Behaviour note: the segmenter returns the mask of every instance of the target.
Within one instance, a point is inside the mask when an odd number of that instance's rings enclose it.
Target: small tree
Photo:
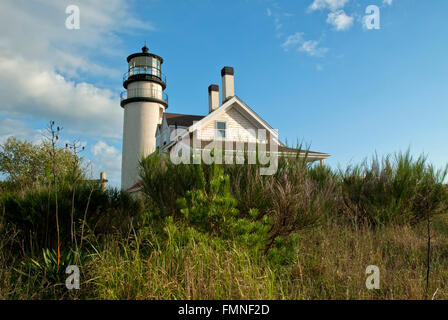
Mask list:
[[[52,159],[52,146],[48,141],[44,141],[39,144],[34,144],[28,141],[18,139],[14,137],[9,137],[7,141],[0,145],[0,172],[6,179],[9,188],[19,189],[23,189],[37,185],[47,185],[48,181],[52,178],[52,163],[54,163],[54,171],[60,180],[69,179],[75,173],[74,169],[74,163],[77,163],[76,175],[84,175],[84,170],[81,169],[82,159],[78,157],[68,149],[66,149],[55,146],[54,153],[54,162]]]
[[[203,233],[226,240],[232,240],[239,245],[247,247],[254,255],[258,255],[262,253],[268,237],[268,232],[271,226],[271,220],[266,215],[261,218],[258,209],[250,209],[247,217],[242,217],[237,208],[237,200],[231,195],[230,188],[230,177],[224,173],[223,168],[215,164],[210,167],[210,173],[202,188],[193,189],[186,192],[186,196],[177,200],[177,204],[183,217],[184,222]]]
[[[0,146],[0,172],[6,176],[6,180],[11,183],[17,185],[20,189],[38,180],[39,174],[43,173],[42,166],[40,165],[38,148],[30,142],[19,140],[11,136],[7,141]]]

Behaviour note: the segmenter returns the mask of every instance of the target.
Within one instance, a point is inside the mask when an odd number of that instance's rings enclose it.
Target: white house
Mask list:
[[[138,189],[139,185],[138,164],[140,157],[148,155],[155,151],[163,153],[168,153],[181,144],[185,147],[198,151],[213,147],[218,144],[223,145],[226,152],[230,150],[236,151],[242,146],[247,151],[253,146],[263,146],[264,150],[288,156],[306,156],[307,161],[318,161],[322,164],[331,155],[324,153],[301,150],[287,147],[279,140],[278,132],[274,129],[251,108],[235,95],[234,76],[234,69],[230,67],[224,67],[221,72],[222,82],[222,103],[220,103],[218,85],[210,85],[208,89],[209,107],[207,115],[193,115],[164,112],[168,107],[168,97],[163,92],[166,87],[166,79],[162,73],[161,66],[163,62],[163,58],[148,52],[146,45],[140,53],[133,54],[128,57],[129,69],[125,75],[123,84],[127,91],[122,93],[121,105],[124,109],[124,121],[122,167],[122,189],[132,191]]]

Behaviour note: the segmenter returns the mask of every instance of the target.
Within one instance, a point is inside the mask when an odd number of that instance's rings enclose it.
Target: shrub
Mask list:
[[[141,218],[143,209],[140,201],[132,199],[129,194],[114,190],[102,191],[99,185],[88,183],[82,183],[76,187],[75,191],[65,186],[59,186],[57,191],[61,242],[68,246],[73,244],[73,238],[80,238],[82,230],[88,230],[98,235],[128,230],[132,222],[137,226]],[[3,194],[0,198],[0,207],[4,213],[4,223],[14,225],[19,232],[25,248],[32,251],[54,246],[56,239],[55,204],[55,193],[53,188],[41,187],[28,190],[22,193],[16,192],[10,192]]]
[[[248,244],[253,248],[267,254],[270,249],[278,249],[278,244],[284,244],[291,247],[291,237],[302,229],[314,225],[329,212],[331,195],[334,187],[332,177],[327,177],[328,172],[310,167],[301,159],[289,160],[280,158],[278,172],[271,176],[261,176],[259,164],[227,165],[189,165],[185,164],[173,165],[167,156],[153,155],[142,160],[143,192],[153,203],[162,216],[172,216],[178,219],[182,217],[188,226],[192,226],[203,232]],[[175,200],[179,210],[173,210],[172,204]],[[322,179],[327,179],[327,183],[323,184]]]
[[[336,206],[335,196],[336,184],[335,174],[328,168],[320,166],[313,166],[307,162],[306,157],[296,158],[290,158],[280,157],[278,163],[278,171],[273,175],[262,176],[259,169],[261,165],[255,164],[231,165],[223,165],[226,173],[230,175],[230,182],[232,194],[238,201],[237,207],[243,216],[247,217],[250,210],[255,208],[261,213],[258,218],[268,217],[271,221],[268,238],[266,242],[265,253],[272,249],[276,249],[275,243],[290,246],[296,234],[302,229],[313,226],[326,218]]]
[[[447,170],[437,170],[432,166],[428,164],[425,157],[421,156],[414,160],[408,151],[404,153],[397,153],[393,159],[386,157],[380,161],[376,155],[369,165],[366,161],[361,165],[347,168],[345,172],[341,172],[341,188],[343,204],[341,211],[348,215],[354,222],[367,223],[375,226],[392,222],[399,223],[417,223],[429,215],[433,215],[442,212],[447,208],[448,196],[443,183],[447,174]]]
[[[162,217],[170,216],[176,213],[177,209],[176,201],[180,198],[185,196],[186,191],[204,187],[205,181],[204,170],[203,165],[173,164],[168,157],[161,155],[155,153],[141,160],[140,165],[140,175],[142,179],[142,191],[153,204],[153,209]]]
[[[230,192],[230,183],[229,176],[225,174],[222,168],[216,164],[211,167],[209,178],[203,189],[198,189],[187,191],[185,198],[180,198],[177,202],[186,224],[195,227],[200,231],[225,240],[233,240],[256,253],[264,249],[270,225],[270,220],[266,217],[261,221],[257,221],[259,214],[257,209],[250,210],[249,218],[241,217],[239,212],[236,208],[237,202]]]

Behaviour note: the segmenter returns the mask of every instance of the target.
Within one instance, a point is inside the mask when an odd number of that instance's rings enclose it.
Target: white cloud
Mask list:
[[[100,136],[117,138],[121,137],[122,117],[122,112],[118,99],[114,93],[106,89],[100,89],[91,84],[83,82],[76,83],[68,80],[54,71],[45,68],[35,61],[28,61],[20,57],[0,56],[0,98],[3,102],[2,110],[17,118],[54,120],[64,126],[68,132],[76,133],[76,132],[96,137]],[[26,72],[17,72],[21,70],[26,70]]]
[[[21,121],[13,119],[2,119],[0,122],[0,144],[4,143],[7,139],[13,136],[19,139],[29,141],[36,144],[41,142],[44,138],[43,134],[44,134],[43,130],[34,129],[28,125]]]
[[[275,17],[274,19],[274,23],[276,31],[280,30],[283,26],[278,17]]]
[[[323,10],[325,9],[330,11],[327,17],[326,23],[333,25],[336,31],[341,31],[350,29],[353,25],[354,21],[354,17],[348,15],[342,10],[349,0],[314,0],[312,4],[308,7],[308,11]],[[388,0],[386,1],[392,1]]]
[[[93,165],[93,172],[94,176],[99,176],[99,172],[105,171],[111,185],[117,186],[120,185],[121,167],[121,153],[116,147],[112,146],[101,140],[91,147],[91,151],[93,155],[92,161]]]
[[[393,2],[393,0],[383,0],[383,4],[385,4],[391,6]]]
[[[309,11],[321,10],[326,9],[333,11],[343,8],[345,5],[350,0],[314,0],[312,4],[308,7]]]
[[[123,34],[145,35],[155,29],[151,23],[137,19],[130,11],[128,0],[109,0],[105,3],[101,1],[93,0],[74,1],[70,0],[15,0],[13,1],[0,1],[0,97],[2,101],[0,123],[0,142],[12,136],[36,142],[42,139],[42,130],[33,129],[50,120],[54,120],[64,127],[64,133],[78,138],[81,134],[88,141],[106,141],[110,138],[121,138],[122,126],[122,110],[119,104],[118,94],[119,88],[106,89],[95,84],[96,78],[101,83],[119,83],[123,70],[114,66],[109,66],[103,62],[125,57],[127,53],[121,39]],[[105,147],[102,153],[91,158],[95,166],[102,167],[119,182],[121,156],[119,150]],[[65,28],[66,6],[76,4],[80,9],[80,30],[69,30]],[[98,144],[96,150],[102,146]]]
[[[289,49],[294,48],[298,51],[307,53],[310,56],[320,57],[324,56],[328,49],[329,48],[319,47],[319,41],[315,40],[308,40],[304,39],[302,32],[298,32],[294,34],[289,36],[288,36],[286,40],[282,45],[283,49],[286,51],[291,50]]]
[[[335,12],[331,12],[328,14],[327,23],[328,23],[334,26],[336,31],[342,31],[350,29],[353,25],[354,19],[353,17],[346,15],[346,13],[342,10],[340,10]]]
[[[276,37],[280,39],[283,35],[283,31],[282,33],[281,31],[284,26],[284,22],[290,18],[294,16],[294,14],[282,10],[277,2],[273,2],[271,5],[271,8],[267,8],[267,16],[272,18],[274,27],[276,32]]]
[[[315,40],[308,40],[304,42],[301,45],[298,50],[306,53],[311,56],[322,57],[323,57],[328,50],[328,48],[319,47],[319,42]]]
[[[303,42],[303,33],[299,32],[296,33],[287,37],[286,41],[282,44],[283,49],[286,51],[287,51],[292,47],[294,47]]]
[[[103,141],[99,141],[99,142],[92,146],[91,150],[93,154],[93,155],[97,156],[106,155],[110,156],[111,155],[115,155],[119,153],[119,151],[114,147],[109,145]]]
[[[120,41],[118,34],[124,31],[131,32],[137,30],[146,31],[154,29],[151,24],[142,22],[130,15],[126,0],[110,0],[106,4],[93,0],[86,0],[79,4],[80,12],[81,28],[75,31],[66,29],[65,24],[66,13],[64,9],[74,1],[62,0],[58,1],[46,0],[34,1],[17,0],[13,1],[2,1],[0,6],[0,55],[6,52],[17,54],[29,60],[36,60],[48,67],[70,75],[74,75],[79,72],[101,73],[105,76],[115,77],[121,73],[119,70],[111,70],[102,66],[101,62],[92,62],[91,56],[99,54],[124,56],[126,52],[120,52]]]
[[[79,30],[68,30],[65,26],[66,13],[65,8],[74,2],[69,0],[54,1],[50,0],[28,1],[24,0],[0,1],[0,97],[2,101],[2,110],[6,112],[6,117],[41,121],[53,119],[61,123],[68,131],[81,133],[96,137],[121,137],[122,110],[119,105],[117,87],[112,91],[100,88],[85,79],[98,79],[102,82],[113,79],[120,79],[123,70],[105,65],[102,61],[117,57],[125,57],[129,52],[123,52],[119,35],[124,32],[142,33],[154,30],[153,26],[149,23],[138,20],[130,12],[127,1],[123,0],[109,0],[106,5],[100,1],[86,0],[79,3],[81,25]]]

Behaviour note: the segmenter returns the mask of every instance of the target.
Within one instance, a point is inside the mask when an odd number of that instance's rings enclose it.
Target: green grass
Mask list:
[[[444,182],[446,172],[432,168],[423,157],[412,159],[410,152],[336,171],[300,161],[292,165],[281,159],[278,173],[272,176],[260,176],[256,166],[175,166],[162,157],[151,157],[143,160],[144,193],[141,199],[134,200],[116,191],[94,191],[86,211],[89,189],[79,189],[75,199],[69,189],[59,189],[62,246],[61,263],[57,265],[51,190],[32,189],[22,192],[9,191],[0,195],[1,212],[0,231],[0,299],[415,299],[430,299],[438,289],[435,299],[448,299],[448,190]],[[70,291],[65,288],[65,266],[74,263],[81,268],[81,290]],[[366,268],[370,264],[380,268],[380,290],[366,290]],[[429,286],[426,289],[427,255],[427,218],[431,220],[431,268]],[[75,219],[75,241],[70,238],[70,215],[73,204]]]

